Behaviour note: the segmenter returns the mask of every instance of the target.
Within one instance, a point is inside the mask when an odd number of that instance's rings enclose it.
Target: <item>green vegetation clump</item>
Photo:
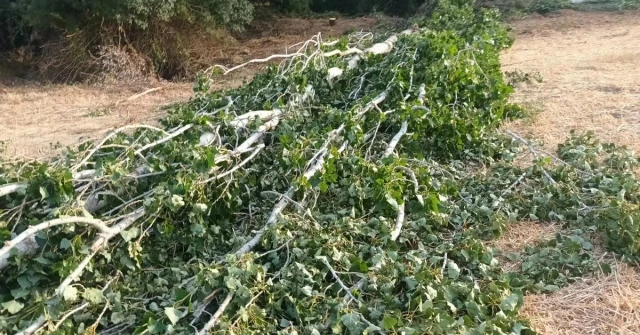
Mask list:
[[[519,109],[507,101],[512,90],[500,71],[499,52],[512,43],[495,10],[477,10],[456,0],[440,2],[429,19],[417,20],[413,30],[381,37],[359,32],[334,42],[308,40],[278,66],[271,66],[240,88],[210,92],[211,76],[201,76],[194,86],[195,96],[189,102],[175,106],[159,127],[132,125],[114,131],[101,141],[70,149],[66,155],[50,162],[0,161],[0,295],[0,332],[70,334],[428,334],[536,334],[519,315],[525,293],[556,290],[585,274],[608,267],[590,258],[591,236],[601,237],[609,248],[632,262],[640,257],[640,185],[633,172],[639,160],[625,148],[599,142],[591,135],[573,135],[553,156],[536,149],[533,143],[500,128],[504,121],[519,115]],[[559,222],[567,231],[509,258],[523,261],[519,271],[503,272],[498,251],[485,242],[499,236],[511,222],[524,219]],[[532,154],[534,165],[515,164],[516,156]],[[213,72],[230,73],[233,69],[220,67]]]

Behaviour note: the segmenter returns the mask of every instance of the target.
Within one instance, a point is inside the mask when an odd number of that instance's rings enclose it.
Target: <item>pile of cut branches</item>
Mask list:
[[[132,125],[112,131],[100,141],[84,144],[52,162],[2,162],[0,169],[0,273],[0,333],[105,334],[372,334],[534,333],[518,315],[524,293],[551,290],[601,266],[582,251],[589,246],[572,237],[561,236],[542,253],[519,273],[502,273],[493,251],[483,240],[499,235],[508,222],[526,217],[559,220],[589,233],[601,232],[627,257],[637,256],[638,184],[630,171],[638,161],[623,148],[602,145],[589,137],[572,137],[552,163],[532,143],[513,133],[503,134],[498,128],[504,119],[517,116],[519,108],[506,102],[511,89],[503,80],[497,54],[511,43],[496,14],[441,0],[433,15],[407,31],[387,36],[358,33],[327,43],[319,35],[280,54],[249,63],[281,60],[238,89],[209,92],[209,75],[198,80],[192,101],[174,107],[159,127]],[[536,164],[526,168],[512,162],[522,148],[533,154]],[[247,64],[231,67],[214,66],[208,74],[232,72]],[[555,262],[539,261],[551,253]]]

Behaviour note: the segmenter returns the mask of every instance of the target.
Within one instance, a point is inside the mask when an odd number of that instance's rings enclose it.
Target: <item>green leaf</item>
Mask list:
[[[22,298],[28,296],[30,293],[30,291],[22,288],[11,289],[11,295],[16,299]]]
[[[385,316],[382,321],[382,328],[389,330],[394,328],[398,322],[398,320],[397,319],[390,316]]]
[[[280,327],[285,328],[290,327],[292,325],[290,321],[283,318],[281,318],[279,323]]]
[[[319,190],[323,193],[326,193],[328,190],[328,186],[326,182],[322,181],[318,186],[319,186]]]
[[[512,293],[510,296],[503,300],[500,304],[500,308],[504,311],[512,312],[515,311],[521,298],[521,296],[520,295],[516,293]]]
[[[180,311],[172,307],[165,307],[164,312],[165,314],[173,325],[174,325],[182,318],[184,314]]]
[[[225,283],[228,289],[234,291],[243,284],[237,279],[233,277],[228,277]]]
[[[34,259],[34,260],[41,264],[45,265],[49,265],[53,263],[49,260],[41,256]]]
[[[120,312],[113,312],[110,319],[112,323],[117,324],[119,324],[123,322],[126,318],[124,314]]]
[[[98,289],[92,288],[87,288],[83,293],[83,297],[92,304],[95,305],[99,304],[105,301],[105,298],[102,291]]]
[[[560,287],[556,285],[548,285],[544,286],[544,288],[546,291],[553,292],[560,290]]]
[[[78,298],[78,290],[73,286],[67,286],[63,293],[64,300],[68,302],[72,302],[77,300]]]
[[[42,186],[39,187],[39,192],[41,196],[42,201],[43,200],[49,197],[49,194],[46,188]]]
[[[349,313],[351,314],[346,314],[341,317],[341,320],[343,324],[349,328],[353,328],[356,327],[360,319],[359,315],[355,313]]]
[[[71,241],[65,238],[63,238],[60,243],[60,247],[61,249],[66,250],[70,248],[71,246]]]
[[[307,285],[308,286],[305,286],[301,289],[302,293],[306,295],[306,296],[310,296],[314,295],[312,293],[312,287]]]
[[[125,230],[121,231],[120,234],[126,242],[128,242],[137,237],[139,233],[139,229],[137,228],[131,228],[133,229]]]
[[[469,301],[465,303],[466,307],[466,310],[468,315],[474,318],[483,316],[479,306],[478,305],[475,301]]]
[[[460,273],[460,269],[457,264],[453,261],[452,260],[448,260],[447,265],[447,272],[450,279],[456,279],[459,277]]]
[[[15,314],[17,313],[24,308],[24,304],[21,303],[15,300],[10,300],[12,301],[5,302],[0,305],[11,314]]]
[[[612,273],[612,270],[611,265],[604,262],[600,262],[599,265],[600,268],[603,273],[607,275]]]

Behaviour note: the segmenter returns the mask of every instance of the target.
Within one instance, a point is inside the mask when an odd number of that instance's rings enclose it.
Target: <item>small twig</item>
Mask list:
[[[200,331],[197,332],[198,335],[204,335],[211,329],[216,325],[218,320],[224,312],[233,298],[234,294],[234,293],[229,292],[223,301],[220,305],[218,309],[211,318]]]
[[[501,196],[502,196],[506,195],[509,191],[522,181],[526,175],[526,172],[525,172],[515,181],[506,189],[502,192]]]
[[[208,183],[214,180],[218,180],[223,178],[233,173],[244,166],[245,165],[255,157],[265,146],[264,144],[259,144],[255,149],[250,156],[231,169],[223,173],[207,179],[201,183],[205,184]]]
[[[328,268],[334,278],[343,290],[345,290],[347,295],[353,300],[357,301],[361,304],[361,301],[353,296],[350,290],[342,281],[336,272],[325,257],[318,257]]]
[[[83,303],[83,304],[76,308],[66,313],[54,326],[53,331],[57,330],[60,326],[67,318],[76,313],[88,307],[89,305],[89,303]]]
[[[189,124],[180,128],[174,132],[163,138],[154,142],[148,144],[139,149],[134,152],[137,155],[139,155],[146,150],[157,145],[164,143],[178,136],[193,127],[193,124]]]
[[[198,304],[194,310],[193,314],[194,318],[190,323],[192,327],[199,319],[201,315],[213,299],[221,289],[219,288],[215,290],[202,301],[202,303]]]
[[[443,275],[444,277],[444,271],[447,265],[448,260],[448,256],[447,252],[445,252],[444,257],[443,264],[440,273],[442,278]]]
[[[108,302],[107,300],[103,309],[94,323],[89,327],[86,329],[91,330],[91,329],[94,331],[89,331],[89,333],[93,332],[94,334],[99,324],[100,321],[104,315],[106,311],[110,306],[109,300]]]
[[[381,124],[381,122],[378,122],[371,140],[371,142],[365,155],[365,161],[367,160],[371,150],[376,138],[377,134],[378,131]]]
[[[259,255],[257,258],[260,258],[270,254],[273,253],[277,252],[288,246],[288,244],[292,241],[290,240],[286,242],[279,247],[275,249],[268,251]]]
[[[325,257],[318,257],[329,269],[332,275],[336,280],[341,287],[351,299],[356,301],[361,304],[363,302],[353,296],[350,290],[342,281],[336,272],[331,266]],[[382,334],[386,334],[376,326],[366,319],[362,314],[358,313],[365,324],[366,324],[370,327],[376,330]]]
[[[505,134],[506,133],[518,141],[522,143],[527,146],[529,150],[534,157],[536,159],[540,158],[537,152],[534,148],[528,141],[512,132],[508,130],[505,130]],[[556,182],[547,171],[543,168],[542,169],[543,173],[549,181],[553,184],[557,184]]]
[[[165,87],[159,86],[161,87],[157,87],[149,89],[148,89],[142,92],[129,97],[128,98],[117,101],[115,104],[116,108],[120,103],[124,102],[128,102],[136,99],[153,92],[160,90]]]

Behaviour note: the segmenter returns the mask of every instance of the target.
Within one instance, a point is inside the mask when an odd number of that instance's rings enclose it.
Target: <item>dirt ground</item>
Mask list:
[[[127,124],[138,123],[152,123],[162,116],[162,107],[172,103],[188,100],[192,93],[192,83],[176,83],[151,80],[143,82],[95,85],[58,85],[7,79],[0,79],[0,157],[47,158],[55,155],[67,146],[74,145],[84,140],[99,137],[110,129]],[[384,17],[362,17],[358,18],[339,18],[335,26],[329,26],[327,19],[305,19],[283,18],[272,21],[269,25],[255,23],[243,34],[230,41],[226,40],[224,45],[212,58],[215,62],[226,66],[239,64],[254,58],[260,58],[276,53],[287,53],[287,47],[321,33],[323,38],[336,37],[353,31],[370,30],[383,21],[387,23],[394,23],[392,19]],[[230,76],[216,79],[214,89],[228,88],[240,85],[244,79],[251,77],[262,65],[257,65],[244,68]],[[163,88],[129,101],[125,101],[135,95],[157,87]]]
[[[533,112],[532,118],[517,121],[505,127],[523,135],[532,136],[544,141],[546,149],[553,150],[567,137],[572,129],[593,131],[603,140],[627,145],[636,151],[640,151],[640,42],[640,12],[610,13],[564,11],[547,17],[535,16],[512,22],[516,39],[514,46],[502,55],[502,63],[505,71],[519,71],[542,75],[542,83],[533,82],[518,84],[514,98]],[[600,249],[594,256],[611,263],[614,271],[611,275],[599,274],[580,279],[575,283],[551,294],[526,296],[522,316],[530,320],[535,330],[545,335],[572,335],[579,334],[602,335],[640,335],[640,275],[635,268],[617,261]],[[551,238],[561,227],[552,223],[523,222],[515,224],[495,243],[496,247],[509,251],[518,251],[541,240]],[[519,264],[503,261],[506,270],[516,270]]]

